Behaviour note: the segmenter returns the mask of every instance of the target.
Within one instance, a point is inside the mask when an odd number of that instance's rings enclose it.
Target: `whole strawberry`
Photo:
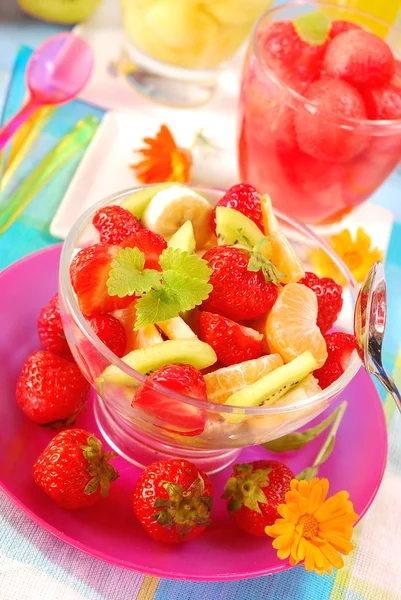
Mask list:
[[[53,438],[34,464],[33,469],[33,477],[36,484],[54,501],[61,507],[70,510],[90,507],[97,503],[101,497],[107,496],[111,483],[117,479],[118,473],[108,461],[118,456],[113,452],[105,453],[102,444],[93,434],[81,429],[69,429],[59,433]]]
[[[172,459],[157,462],[146,468],[137,482],[133,494],[133,506],[135,515],[148,534],[157,541],[175,543],[187,541],[196,537],[210,524],[209,518],[212,506],[213,492],[211,482],[206,474],[189,461]]]
[[[16,399],[25,415],[37,424],[57,424],[72,423],[89,398],[90,388],[89,384],[83,376],[76,364],[48,351],[36,351],[30,355],[24,364],[16,388]]]
[[[94,226],[100,232],[100,241],[105,243],[118,245],[129,236],[135,233],[141,229],[141,223],[129,211],[117,205],[103,207],[98,210],[92,221]]]
[[[141,410],[161,423],[160,427],[181,435],[190,436],[200,435],[204,429],[206,417],[205,410],[195,405],[177,400],[168,395],[154,389],[155,383],[176,393],[206,401],[207,397],[206,384],[202,375],[193,365],[179,364],[170,364],[161,367],[153,372],[147,379],[145,384],[136,392],[132,402],[132,406]]]
[[[264,346],[264,336],[251,328],[242,326],[235,322],[222,316],[204,311],[200,316],[200,336],[201,340],[209,344],[215,351],[218,359],[222,364],[227,366],[249,360],[258,358],[263,354]]]
[[[117,318],[111,315],[108,314],[104,315],[95,315],[89,319],[89,323],[92,329],[102,342],[115,354],[119,357],[123,357],[125,350],[127,341],[124,327]]]
[[[260,228],[263,233],[264,229],[262,213],[259,195],[254,187],[248,184],[242,183],[232,186],[217,203],[216,207],[227,207],[237,210],[253,221]],[[215,220],[216,208],[212,212],[212,222],[214,231],[216,224]]]
[[[284,502],[286,493],[290,490],[290,483],[294,476],[293,472],[285,465],[275,460],[259,460],[246,464],[238,464],[233,466],[233,474],[227,482],[222,498],[228,501],[227,507],[231,517],[238,527],[250,534],[257,536],[265,536],[265,526],[272,525],[279,516],[277,509],[278,505]]]
[[[342,287],[332,279],[327,277],[321,279],[315,274],[311,272],[306,272],[304,278],[298,282],[304,285],[314,291],[317,297],[318,305],[318,309],[317,324],[323,334],[327,333],[332,327],[337,319],[341,311],[343,303],[342,292]]]
[[[213,288],[208,298],[202,303],[202,310],[222,315],[235,321],[254,320],[267,314],[277,299],[277,286],[271,281],[266,281],[265,276],[261,270],[256,271],[248,269],[250,258],[246,251],[232,246],[218,246],[209,249],[203,257],[213,271],[209,281]]]
[[[324,390],[342,375],[346,368],[351,355],[356,348],[356,343],[355,336],[341,332],[335,332],[325,336],[328,356],[323,366],[312,374],[318,379],[320,387]]]
[[[53,352],[58,355],[67,358],[73,358],[65,336],[59,309],[58,295],[57,293],[42,310],[39,316],[38,323],[38,332],[40,341],[44,349]]]

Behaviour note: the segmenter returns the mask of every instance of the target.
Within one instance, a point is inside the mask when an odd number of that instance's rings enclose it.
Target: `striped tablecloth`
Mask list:
[[[146,576],[106,564],[88,556],[56,539],[36,525],[0,491],[0,600],[199,600],[316,600],[401,600],[401,416],[395,413],[391,400],[383,395],[389,430],[389,457],[384,479],[375,501],[355,531],[356,550],[346,559],[345,568],[331,576],[319,576],[306,573],[302,566],[277,575],[242,581],[221,583],[203,583],[179,582]],[[401,252],[401,224],[395,223],[386,262],[389,291],[389,327],[386,339],[385,363],[401,385]],[[51,215],[41,210],[41,221],[33,220],[24,213],[0,240],[0,269],[26,254],[56,242],[48,233],[47,228]],[[377,194],[378,201],[389,206],[401,197],[401,180],[399,175],[395,175]],[[54,211],[54,198],[48,203],[48,188],[38,201],[42,208],[48,204]]]

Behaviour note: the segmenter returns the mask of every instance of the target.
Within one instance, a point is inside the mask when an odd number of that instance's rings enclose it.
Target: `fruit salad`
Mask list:
[[[165,443],[199,449],[233,448],[265,442],[298,428],[326,409],[357,370],[356,361],[348,365],[355,346],[353,336],[338,330],[335,325],[349,291],[330,278],[318,278],[301,259],[316,241],[307,230],[283,216],[276,218],[269,195],[261,196],[248,184],[235,185],[224,194],[170,183],[147,187],[118,196],[113,204],[99,207],[75,227],[64,247],[62,261],[68,260],[68,282],[60,288],[59,300],[65,333],[73,354],[84,375],[96,389],[102,406],[127,434],[137,432]],[[49,333],[43,332],[44,339],[53,339]],[[351,329],[352,314],[347,321]]]
[[[350,20],[331,20],[322,12],[309,13],[291,20],[281,18],[282,11],[288,17],[292,9],[283,7],[270,11],[259,23],[253,42],[250,46],[244,68],[240,104],[239,160],[241,177],[262,192],[269,192],[276,207],[306,223],[320,223],[338,220],[371,195],[401,161],[401,62],[387,42],[354,22],[358,15],[345,8],[342,14],[349,15]],[[385,35],[391,39],[391,29],[388,25]],[[375,20],[371,17],[372,29]]]
[[[186,68],[207,69],[214,68],[233,54],[250,33],[253,23],[271,3],[262,0],[171,0],[122,0],[123,21],[126,34],[135,47],[147,55],[164,63]]]

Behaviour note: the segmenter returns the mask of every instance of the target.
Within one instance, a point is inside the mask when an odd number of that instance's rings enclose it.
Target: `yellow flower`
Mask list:
[[[167,126],[162,125],[155,138],[144,138],[144,142],[148,147],[136,151],[143,156],[143,160],[130,166],[136,172],[136,176],[139,181],[146,184],[170,182],[187,183],[190,181],[192,162],[192,155],[188,150],[178,147],[171,132]]]
[[[305,480],[299,481],[294,478],[291,482],[291,490],[284,495],[286,503],[278,506],[277,510],[282,518],[277,519],[273,525],[265,528],[266,534],[274,538],[273,547],[278,550],[277,554],[280,559],[286,559],[290,556],[290,564],[294,566],[303,560],[307,571],[315,570],[318,575],[325,573],[331,574],[333,566],[338,569],[344,566],[342,555],[348,555],[354,547],[350,540],[353,532],[353,524],[357,518],[347,492],[341,491],[326,500],[329,488],[329,483],[327,479],[313,478],[310,483]]]
[[[362,227],[358,229],[354,240],[349,230],[345,229],[328,240],[329,244],[347,266],[357,281],[362,282],[375,262],[379,260],[383,260],[383,254],[378,248],[371,248],[371,238]],[[317,249],[311,253],[310,259],[313,263],[315,271],[319,276],[326,276],[332,278],[344,286],[346,282],[339,270],[323,249]]]

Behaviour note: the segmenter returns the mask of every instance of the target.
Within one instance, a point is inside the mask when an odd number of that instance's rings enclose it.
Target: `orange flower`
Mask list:
[[[274,538],[273,546],[277,551],[278,558],[283,559],[291,558],[289,563],[293,566],[303,561],[307,571],[314,571],[319,575],[332,572],[332,566],[338,569],[344,566],[342,555],[348,555],[354,547],[350,540],[353,532],[353,525],[357,518],[347,492],[341,491],[328,498],[329,483],[327,479],[312,478],[311,482],[304,480],[298,482],[295,478],[291,482],[291,490],[285,494],[285,503],[278,506],[277,510],[282,518],[278,518],[273,525],[265,528],[266,534]]]
[[[130,166],[135,170],[138,181],[146,184],[170,182],[187,183],[190,181],[192,162],[191,154],[188,150],[178,147],[170,131],[167,126],[162,125],[155,138],[144,138],[144,142],[149,147],[138,150],[138,153],[142,154],[143,160]]]

